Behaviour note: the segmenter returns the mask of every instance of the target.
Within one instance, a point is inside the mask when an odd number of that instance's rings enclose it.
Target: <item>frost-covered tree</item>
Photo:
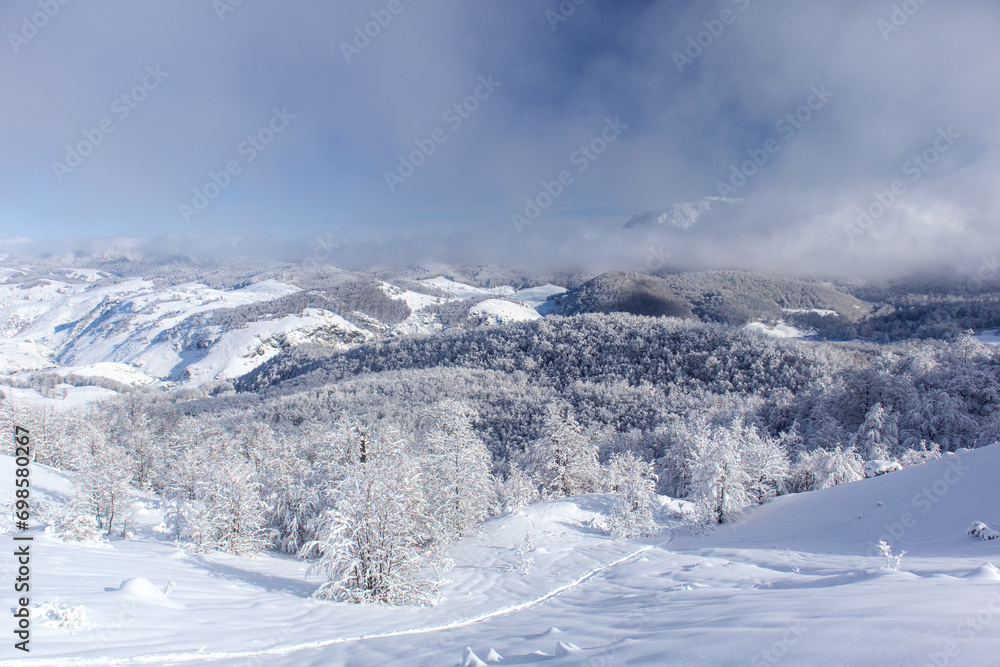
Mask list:
[[[777,495],[785,493],[787,489],[786,484],[790,470],[786,446],[781,439],[762,436],[756,428],[746,425],[737,425],[735,436],[740,443],[742,451],[741,462],[749,480],[747,489],[754,503],[761,504],[767,502]]]
[[[313,596],[338,601],[402,605],[431,603],[435,600],[443,572],[448,565],[435,540],[438,530],[428,512],[415,462],[405,451],[394,455],[383,456],[348,469],[333,494],[329,509],[323,514],[317,531],[318,537],[304,546],[303,553],[317,556],[309,572],[325,579]]]
[[[503,512],[518,512],[527,505],[537,502],[539,495],[536,487],[531,479],[522,469],[515,460],[509,464],[507,474],[501,479],[496,481],[497,495],[499,510]]]
[[[181,538],[191,541],[199,551],[218,550],[238,555],[252,554],[266,547],[269,543],[266,536],[267,507],[261,497],[261,484],[256,481],[256,472],[251,464],[239,461],[220,461],[205,469],[195,484],[191,496],[176,498],[177,509],[176,524]]]
[[[490,473],[491,462],[489,452],[472,427],[473,412],[468,406],[458,402],[446,400],[426,409],[421,419],[420,431],[424,462],[424,483],[431,512],[450,540],[472,535],[480,521],[486,518],[495,504],[493,479]]]
[[[853,444],[855,448],[865,460],[889,460],[899,445],[897,420],[894,414],[888,413],[883,407],[881,403],[875,403],[867,413],[864,421],[855,436]]]
[[[632,452],[615,454],[608,463],[610,484],[614,492],[614,501],[608,521],[610,534],[619,539],[629,539],[654,534],[657,528],[653,515],[656,479],[652,464],[641,459]]]
[[[694,502],[699,521],[709,524],[730,522],[754,501],[749,489],[752,481],[746,470],[742,455],[741,429],[730,427],[714,427],[705,432],[694,434],[694,440],[689,448],[689,463],[690,488],[688,498]]]
[[[583,431],[568,405],[550,408],[546,416],[542,436],[530,444],[525,454],[525,469],[535,482],[544,498],[559,498],[594,491],[600,487],[597,457],[598,444]]]
[[[75,480],[76,496],[74,503],[81,511],[93,516],[99,528],[110,536],[117,528],[121,537],[126,537],[132,521],[132,503],[130,483],[132,479],[132,463],[125,449],[108,442],[102,431],[88,422],[82,422],[75,433],[80,450],[78,458],[78,473]]]

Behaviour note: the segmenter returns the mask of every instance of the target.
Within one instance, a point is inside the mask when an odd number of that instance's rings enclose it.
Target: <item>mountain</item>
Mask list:
[[[644,211],[633,216],[623,225],[627,229],[650,227],[656,225],[670,225],[682,229],[687,229],[696,224],[702,216],[712,210],[713,206],[737,204],[743,200],[739,199],[717,197],[706,197],[696,202],[679,203],[666,207]]]
[[[641,315],[663,315],[740,325],[762,320],[779,321],[788,316],[800,313],[827,315],[856,321],[868,313],[871,309],[856,298],[824,283],[788,277],[767,276],[739,271],[707,271],[655,276],[633,273],[612,272],[603,274],[557,297],[554,306],[557,313],[563,315],[599,312],[625,312]]]
[[[314,345],[333,353],[379,337],[395,337],[538,318],[552,306],[546,299],[565,290],[556,285],[478,287],[443,276],[415,279],[402,275],[392,283],[369,274],[322,267],[314,272],[290,265],[210,264],[171,258],[157,262],[145,258],[114,255],[95,259],[89,265],[63,266],[65,258],[29,261],[5,259],[0,268],[0,373],[9,373],[8,386],[30,387],[29,375],[41,372],[67,379],[103,377],[107,386],[138,386],[161,382],[191,386],[235,380],[286,349]]]

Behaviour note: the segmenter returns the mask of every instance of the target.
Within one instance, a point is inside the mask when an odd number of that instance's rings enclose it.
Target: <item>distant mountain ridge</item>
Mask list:
[[[736,271],[707,271],[656,276],[634,273],[612,272],[603,274],[556,298],[555,309],[558,314],[569,315],[588,313],[626,312],[637,315],[670,316],[737,325],[759,320],[781,320],[788,311],[832,311],[849,321],[855,321],[865,316],[870,310],[862,301],[831,286],[819,282],[794,278],[770,276]]]

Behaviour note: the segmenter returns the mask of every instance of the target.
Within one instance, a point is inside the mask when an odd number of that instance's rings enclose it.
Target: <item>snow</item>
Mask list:
[[[781,323],[770,325],[760,322],[754,322],[746,325],[746,328],[752,330],[777,338],[803,338],[814,334],[812,332],[806,332],[794,327]]]
[[[469,312],[470,317],[477,318],[483,322],[491,324],[499,324],[537,319],[542,318],[534,309],[527,306],[500,299],[488,299],[478,303],[471,308]]]
[[[413,312],[406,320],[392,327],[359,313],[354,314],[371,325],[367,332],[331,312],[312,309],[275,319],[264,318],[228,332],[218,326],[190,320],[193,316],[282,298],[300,291],[296,286],[269,279],[236,289],[216,289],[197,282],[163,286],[140,277],[120,279],[96,270],[64,268],[51,272],[46,279],[0,284],[0,373],[28,381],[34,372],[104,378],[132,386],[198,384],[215,380],[230,380],[245,374],[294,344],[317,343],[340,351],[372,339],[375,334],[395,336],[436,333],[445,326],[431,307],[459,300],[484,299],[470,310],[470,320],[480,325],[536,319],[552,310],[551,296],[566,290],[550,283],[517,291],[512,287],[478,288],[440,276],[423,281],[449,296],[432,296],[381,282],[381,287],[388,296],[404,301]],[[112,395],[105,390],[72,387],[44,395],[31,390],[22,397],[32,402],[73,406]],[[25,272],[11,268],[0,275],[14,281]]]
[[[423,284],[439,289],[460,299],[469,299],[489,295],[513,296],[515,292],[514,288],[510,286],[503,286],[496,288],[479,288],[452,280],[442,276],[434,278],[421,280]]]
[[[383,281],[380,285],[383,291],[389,296],[393,298],[405,301],[407,305],[414,313],[428,306],[443,303],[454,299],[443,299],[439,297],[400,288]]]
[[[58,384],[44,394],[36,390],[4,386],[0,386],[0,391],[16,402],[29,404],[40,407],[52,408],[62,410],[73,410],[85,407],[91,403],[115,397],[119,394],[112,390],[94,386],[84,386],[78,387],[65,384]]]
[[[896,471],[901,468],[900,464],[894,461],[874,460],[865,462],[864,471],[866,477],[874,477]]]
[[[992,345],[1000,345],[1000,330],[995,330],[991,332],[984,332],[975,337],[982,343]]]
[[[7,374],[12,374],[23,371],[33,371],[55,367],[55,361],[51,358],[51,354],[44,346],[28,341],[18,341],[0,340],[0,373]]]
[[[186,358],[168,343],[155,343],[133,359],[150,374],[160,377],[176,376],[183,372],[187,384],[196,385],[211,380],[237,378],[278,354],[284,347],[309,342],[321,343],[333,349],[343,350],[368,338],[368,334],[341,317],[324,310],[308,308],[298,315],[290,315],[276,319],[253,322],[224,334],[199,358]]]
[[[72,633],[53,624],[33,625],[31,656],[15,656],[8,646],[2,664],[32,665],[257,663],[270,665],[373,664],[460,665],[474,657],[482,663],[568,665],[591,664],[937,664],[991,664],[1000,649],[998,572],[1000,542],[970,539],[965,530],[974,521],[999,525],[995,480],[1000,469],[1000,445],[945,456],[916,467],[817,492],[783,496],[708,534],[688,534],[683,527],[685,503],[664,498],[659,516],[661,535],[641,541],[613,541],[599,527],[611,506],[611,496],[596,494],[537,504],[485,522],[481,534],[450,549],[456,564],[441,603],[429,608],[392,608],[329,603],[308,599],[318,582],[304,578],[305,564],[273,553],[255,558],[191,553],[155,528],[163,518],[154,497],[139,515],[135,538],[100,547],[64,543],[34,528],[32,604],[53,601],[85,607],[88,624]],[[73,490],[65,474],[37,465],[32,470],[33,493],[55,504],[65,502]],[[883,569],[885,561],[876,548],[880,539],[906,554],[898,571]],[[525,575],[518,571],[516,549],[532,534],[534,563]],[[1,457],[0,475],[11,480],[13,460]],[[12,557],[5,551],[3,565],[9,573]]]
[[[819,309],[815,308],[809,309],[794,309],[784,308],[782,312],[795,314],[796,313],[810,313],[822,316],[836,316],[838,315],[837,311],[826,309]]]

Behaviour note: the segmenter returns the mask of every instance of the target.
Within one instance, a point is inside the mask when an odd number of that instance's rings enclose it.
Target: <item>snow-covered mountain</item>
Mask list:
[[[623,226],[627,229],[649,227],[655,225],[670,225],[682,229],[688,229],[697,223],[702,216],[720,204],[735,204],[741,202],[741,199],[717,197],[705,197],[698,201],[677,203],[670,206],[640,212],[629,219]]]
[[[552,284],[518,290],[512,287],[480,288],[440,276],[397,285],[360,275],[353,283],[338,275],[332,290],[314,278],[299,280],[295,270],[280,279],[268,278],[266,271],[248,280],[243,277],[209,285],[199,281],[178,282],[157,278],[118,276],[94,269],[12,265],[2,269],[0,289],[0,372],[23,380],[35,372],[91,378],[134,386],[162,382],[196,386],[207,382],[232,380],[244,375],[283,350],[303,344],[318,345],[337,352],[377,337],[429,333],[453,326],[474,326],[537,318],[547,310],[546,299],[565,290]],[[402,319],[382,313],[403,311]],[[364,285],[352,291],[344,286]],[[382,296],[373,300],[371,290]]]

